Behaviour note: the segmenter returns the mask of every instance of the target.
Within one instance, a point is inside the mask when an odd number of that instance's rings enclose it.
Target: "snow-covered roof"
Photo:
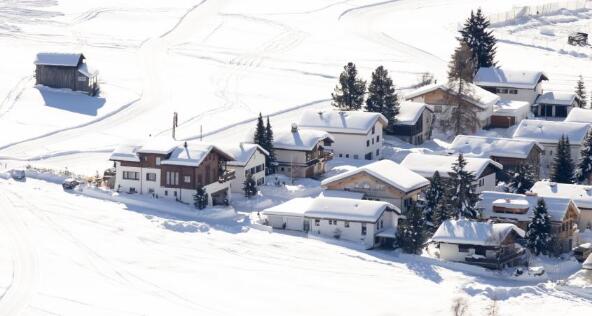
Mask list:
[[[294,133],[291,130],[289,125],[285,130],[278,130],[274,135],[274,148],[279,149],[293,150],[310,151],[320,142],[326,139],[335,140],[330,134],[325,131],[313,129],[298,128]]]
[[[215,150],[221,155],[227,159],[232,161],[232,157],[220,149],[210,144],[200,143],[194,143],[187,143],[187,146],[177,146],[166,160],[161,161],[161,165],[169,165],[188,166],[195,167],[199,166],[211,151]]]
[[[543,198],[546,204],[549,215],[553,221],[562,221],[572,200],[567,197],[560,197],[540,196],[517,194],[501,192],[485,191],[481,193],[481,199],[476,206],[482,210],[482,216],[485,218],[502,218],[520,221],[529,221],[533,216],[533,211],[537,204],[539,198]],[[503,206],[507,208],[528,208],[527,212],[522,214],[508,213],[500,213],[494,212],[493,206]],[[514,205],[511,207],[506,206],[500,204],[502,200],[508,201],[506,204]]]
[[[168,154],[174,150],[180,143],[180,142],[174,140],[168,137],[150,137],[142,143],[141,147],[138,151],[138,153],[162,154],[164,155]]]
[[[587,259],[583,262],[582,267],[584,269],[588,270],[592,270],[592,254],[590,254]]]
[[[365,134],[379,121],[385,126],[388,124],[387,118],[383,115],[379,113],[356,111],[348,111],[326,110],[317,111],[313,110],[308,110],[303,112],[298,125],[303,128],[307,128],[323,130],[332,133]]]
[[[319,195],[319,197],[326,197],[343,198],[356,199],[360,199],[364,198],[365,194],[365,193],[349,191],[339,190],[323,190]]]
[[[473,81],[476,84],[480,86],[497,87],[506,87],[522,89],[534,89],[539,82],[543,80],[548,80],[548,76],[544,73],[540,71],[505,70],[505,69],[490,67],[483,67],[478,70]]]
[[[227,162],[229,166],[245,166],[250,160],[254,153],[258,150],[265,155],[269,155],[269,153],[259,145],[250,143],[241,143],[237,144],[232,144],[234,145],[226,144],[219,147],[231,156],[235,160]]]
[[[452,168],[453,164],[457,161],[458,156],[454,155],[433,155],[417,153],[409,153],[401,163],[401,165],[427,178],[432,177],[437,170],[441,178],[448,178],[453,171]],[[464,157],[467,163],[465,170],[473,173],[476,178],[480,178],[482,174],[486,169],[489,166],[499,169],[503,169],[502,165],[488,158]]]
[[[59,66],[67,66],[76,67],[83,56],[81,53],[56,53],[42,52],[37,54],[35,59],[34,64],[38,65]]]
[[[376,201],[352,199],[340,198],[318,197],[313,200],[305,213],[305,216],[311,218],[318,218],[365,222],[375,223],[387,208],[395,211],[400,214],[400,209],[389,203],[381,201]]]
[[[549,197],[560,197],[572,199],[578,207],[583,208],[592,209],[592,186],[588,185],[569,184],[544,181],[537,181],[530,190],[540,196]]]
[[[586,123],[591,124],[592,122],[592,111],[591,109],[587,109],[575,107],[571,110],[567,116],[564,121],[567,122],[573,122]]]
[[[112,153],[109,159],[113,161],[119,161],[140,162],[139,158],[137,154],[137,150],[141,147],[140,146],[128,144],[123,144],[116,147]]]
[[[587,133],[590,128],[590,124],[583,123],[567,122],[556,121],[536,120],[526,119],[521,122],[514,132],[513,138],[518,139],[529,139],[544,143],[557,143],[563,134],[568,137],[571,144],[580,144],[584,139]]]
[[[562,93],[550,91],[542,94],[537,97],[535,103],[540,104],[562,105],[569,106],[574,104],[578,98],[574,93]]]
[[[405,101],[400,103],[399,109],[399,113],[396,117],[396,124],[405,125],[414,125],[421,116],[423,112],[427,109],[431,111],[430,107],[423,103],[417,102]]]
[[[87,77],[91,78],[91,77],[95,76],[98,72],[94,69],[90,67],[85,63],[83,63],[78,68],[78,72],[79,72]]]
[[[493,115],[506,116],[522,117],[526,117],[530,110],[530,104],[529,102],[509,100],[507,99],[501,99],[493,106]]]
[[[410,192],[429,185],[429,181],[422,176],[390,160],[381,160],[369,164],[334,176],[324,180],[321,183],[322,186],[347,178],[360,173],[364,172],[404,192]]]
[[[542,151],[543,149],[538,143],[532,140],[526,140],[506,138],[502,138],[478,136],[458,135],[451,144],[449,148],[452,151],[456,153],[461,153],[466,157],[479,157],[483,158],[500,157],[509,158],[526,159],[533,148],[535,147]]]
[[[299,216],[303,217],[305,213],[314,199],[311,197],[304,197],[300,198],[294,198],[286,202],[264,210],[261,213],[264,215],[295,216]]]
[[[480,222],[463,219],[459,220],[446,220],[441,224],[431,239],[436,242],[450,243],[455,244],[479,245],[484,246],[499,246],[506,238],[510,233],[514,232],[524,238],[525,232],[513,224],[503,223],[494,223]]]
[[[474,84],[469,83],[465,83],[465,87],[466,95],[462,97],[464,100],[484,109],[494,105],[500,98],[499,96],[484,89]],[[421,87],[405,95],[405,99],[409,100],[437,90],[442,90],[455,96],[457,93],[456,89],[447,83],[440,83],[438,84],[432,84]]]

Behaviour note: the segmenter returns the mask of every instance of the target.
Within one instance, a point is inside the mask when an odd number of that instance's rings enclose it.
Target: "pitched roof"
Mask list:
[[[476,206],[482,210],[482,216],[485,218],[501,218],[522,221],[529,221],[533,216],[533,212],[538,202],[539,198],[543,198],[546,204],[548,212],[552,221],[562,221],[567,211],[570,204],[573,203],[571,199],[567,197],[534,196],[530,195],[517,194],[501,192],[485,191],[481,193],[481,199]],[[518,203],[528,204],[528,210],[525,214],[503,213],[494,212],[493,207],[495,204],[499,204],[496,206],[505,206],[498,203],[505,200],[518,207]]]
[[[323,190],[319,195],[319,197],[329,197],[340,198],[359,199],[363,199],[365,195],[365,193],[349,191],[339,190]]]
[[[316,218],[321,218],[343,220],[349,221],[372,222],[376,222],[387,208],[395,211],[400,214],[399,208],[387,202],[341,198],[321,197],[317,197],[311,203],[305,213],[305,217]]]
[[[35,59],[34,64],[38,65],[59,66],[69,66],[74,67],[78,66],[80,59],[85,57],[80,53],[56,53],[42,52],[37,54]]]
[[[557,143],[563,134],[569,138],[571,144],[580,144],[584,139],[587,133],[590,128],[590,124],[583,123],[536,120],[526,119],[521,122],[514,132],[512,137],[516,139],[529,139],[544,143]]]
[[[311,129],[299,128],[294,132],[291,131],[288,126],[288,129],[278,131],[274,133],[274,148],[278,149],[297,150],[307,151],[311,150],[320,142],[326,139],[335,140],[332,136],[325,131]]]
[[[575,107],[571,110],[567,116],[564,121],[567,122],[571,122],[588,123],[588,124],[592,123],[592,111],[591,109],[587,109]]]
[[[587,259],[583,262],[582,267],[584,269],[588,270],[592,270],[592,254],[590,254]]]
[[[396,117],[396,123],[394,124],[401,125],[414,125],[421,116],[426,109],[432,112],[431,108],[424,103],[414,102],[409,101],[405,101],[400,103],[399,108],[399,113]]]
[[[540,71],[505,70],[505,69],[491,67],[487,68],[483,67],[478,70],[473,82],[479,86],[498,87],[506,87],[522,89],[533,89],[541,80],[548,80],[548,76],[544,73]]]
[[[310,197],[303,197],[301,198],[294,198],[283,203],[266,209],[261,212],[264,215],[294,216],[299,216],[303,217],[305,213],[308,209],[314,198]]]
[[[269,155],[269,153],[259,145],[250,143],[240,143],[238,144],[225,144],[220,147],[221,149],[233,157],[234,161],[230,161],[226,164],[233,166],[245,166],[249,162],[251,158],[255,153],[258,150],[265,155]]]
[[[542,94],[537,97],[535,103],[540,104],[563,105],[570,106],[579,99],[576,94],[572,93],[562,93],[550,91]]]
[[[166,160],[162,160],[161,163],[163,165],[167,165],[188,166],[195,167],[199,166],[211,151],[215,151],[228,160],[234,159],[229,155],[217,147],[210,144],[201,143],[197,143],[187,143],[187,146],[177,146]]]
[[[85,63],[83,63],[78,68],[78,72],[79,72],[87,77],[91,78],[99,72],[90,67]]]
[[[320,185],[325,186],[329,184],[352,176],[364,172],[404,192],[409,192],[429,185],[429,181],[420,175],[390,160],[381,160],[369,164],[331,177],[322,181]]]
[[[466,83],[465,85],[467,93],[463,97],[464,100],[473,104],[481,108],[487,108],[493,105],[501,98],[495,94],[483,89],[476,85],[470,83]],[[414,98],[437,90],[441,90],[453,95],[457,94],[456,90],[449,84],[440,83],[438,84],[432,84],[421,87],[405,95],[405,99],[409,100]]]
[[[111,154],[109,160],[115,161],[119,161],[138,162],[140,161],[136,151],[141,147],[137,145],[126,144],[122,144],[117,146]]]
[[[163,155],[168,154],[174,150],[180,143],[180,142],[172,139],[168,137],[150,137],[143,142],[138,150],[138,153],[153,154],[161,154]]]
[[[434,155],[415,153],[409,153],[401,163],[401,165],[423,176],[424,177],[431,178],[437,170],[441,178],[448,178],[453,171],[452,167],[458,158],[456,155]],[[486,158],[464,157],[467,163],[465,170],[473,173],[478,179],[488,166],[492,166],[498,169],[503,169],[502,165],[490,159]]]
[[[431,239],[436,242],[489,246],[496,246],[501,244],[510,233],[514,232],[523,238],[526,232],[512,224],[502,223],[496,223],[478,222],[465,219],[459,220],[446,220],[441,224]]]
[[[530,103],[523,101],[517,101],[505,99],[501,99],[493,106],[493,115],[506,116],[519,116],[526,117],[530,111]]]
[[[323,130],[332,133],[366,134],[379,120],[384,125],[388,125],[388,119],[379,113],[356,111],[350,111],[324,110],[318,111],[312,110],[308,110],[303,112],[298,125],[304,128],[309,128]]]
[[[525,140],[506,138],[501,138],[478,136],[458,135],[451,144],[449,149],[456,153],[462,153],[466,157],[478,157],[485,158],[498,157],[526,159],[534,146],[542,151],[544,149],[536,142],[532,140]]]
[[[530,190],[540,196],[549,197],[558,197],[569,198],[573,200],[575,204],[579,207],[592,209],[592,186],[588,185],[568,184],[545,181],[537,181]]]

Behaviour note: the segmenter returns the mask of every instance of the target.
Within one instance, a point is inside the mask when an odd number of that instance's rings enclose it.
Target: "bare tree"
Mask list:
[[[466,316],[468,313],[468,304],[465,298],[461,297],[457,297],[453,302],[452,308],[451,308],[453,316]]]
[[[497,298],[494,297],[492,300],[491,304],[488,309],[487,312],[487,316],[497,316],[499,313],[499,309],[498,302]]]
[[[417,88],[432,84],[433,83],[435,82],[434,76],[433,74],[428,72],[425,72],[420,75],[418,83],[412,86],[412,88]]]

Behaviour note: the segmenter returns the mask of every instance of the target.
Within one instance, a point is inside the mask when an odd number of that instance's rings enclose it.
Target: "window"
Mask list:
[[[257,185],[263,185],[264,183],[264,178],[261,178],[257,179]]]
[[[123,179],[128,180],[139,180],[139,172],[125,171],[123,171]]]
[[[255,172],[257,173],[262,171],[263,169],[263,164],[256,166],[256,168]]]
[[[368,148],[370,146],[370,142],[371,141],[367,140],[366,145]]]
[[[372,134],[375,134],[375,126],[373,126],[372,129]]]
[[[508,89],[506,88],[498,88],[497,91],[497,93],[504,94],[508,94]]]
[[[443,110],[442,105],[435,105],[434,108],[434,112],[439,113],[441,113]]]
[[[328,221],[329,225],[337,225],[337,220],[333,220],[329,219]]]
[[[470,246],[466,245],[458,245],[459,251],[459,252],[468,253],[470,248]]]
[[[378,148],[376,151],[376,156],[378,157],[380,155],[380,151]]]
[[[375,142],[374,137],[372,140],[372,144],[376,143]]]
[[[381,229],[385,226],[383,226],[383,221],[381,218],[380,223],[380,227]]]
[[[174,196],[177,197],[177,191],[174,191]]]
[[[166,171],[166,184],[169,185],[178,185],[179,183],[179,173],[177,172]]]
[[[184,183],[190,183],[191,181],[191,177],[189,176],[184,176]]]
[[[166,190],[164,192],[166,197],[167,195],[168,197],[168,190]]]
[[[359,159],[359,156],[357,154],[353,156],[355,160],[356,159]]]
[[[365,236],[367,234],[367,230],[366,223],[362,223],[361,226],[361,235]]]
[[[315,226],[320,226],[320,219],[315,219]]]
[[[156,181],[156,173],[147,173],[146,176],[146,180],[148,181],[152,181],[152,182]]]
[[[256,173],[256,169],[257,168],[253,167],[251,168],[250,169],[250,173],[252,174]]]
[[[161,163],[161,158],[160,157],[156,157],[155,160],[156,165],[159,166]]]
[[[343,155],[341,154],[339,154],[340,159]]]
[[[323,144],[323,146],[330,147],[332,143],[330,139],[324,139]]]
[[[83,82],[86,81],[86,77],[82,76],[79,76],[78,79],[79,82]]]
[[[349,154],[346,154],[346,158],[349,158]]]
[[[376,139],[377,144],[380,140],[380,135],[377,135],[376,138]]]
[[[282,170],[280,171],[285,171],[284,167],[279,168]]]
[[[350,227],[350,223],[347,221],[344,222],[344,227],[349,228]]]
[[[510,89],[508,90],[509,94],[514,94],[514,95],[518,94],[518,90],[516,89]]]

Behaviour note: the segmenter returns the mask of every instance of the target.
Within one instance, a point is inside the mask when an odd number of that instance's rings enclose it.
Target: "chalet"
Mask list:
[[[400,103],[399,113],[394,120],[392,134],[405,141],[411,144],[418,145],[431,138],[432,126],[434,118],[433,111],[430,106],[423,103],[405,101]]]
[[[542,93],[542,81],[548,80],[547,74],[537,71],[508,70],[499,68],[489,67],[482,67],[477,72],[474,78],[474,84],[488,91],[497,94],[500,98],[516,101],[521,101],[528,102],[531,106]]]
[[[264,210],[260,213],[265,217],[265,224],[275,229],[281,229],[295,231],[301,231],[308,232],[310,229],[309,221],[305,221],[305,213],[308,209],[314,198],[310,197],[302,197],[300,198],[294,198],[283,203]]]
[[[580,107],[581,101],[579,97],[575,94],[571,93],[545,92],[537,98],[536,103],[533,107],[533,112],[537,117],[554,118],[566,118],[572,109]]]
[[[420,175],[390,160],[381,160],[337,175],[326,179],[321,182],[321,186],[328,190],[335,190],[364,193],[364,199],[384,201],[396,206],[404,212],[412,205],[416,202],[421,191],[429,186],[429,181]]]
[[[577,243],[577,226],[578,218],[580,213],[579,209],[571,199],[566,197],[542,197],[530,193],[525,195],[500,192],[491,192],[487,191],[482,193],[481,198],[477,205],[482,215],[483,219],[506,223],[511,223],[516,225],[525,231],[533,216],[534,211],[540,198],[544,199],[551,220],[552,228],[552,234],[554,238],[554,252],[558,254],[570,251]]]
[[[570,122],[585,123],[592,124],[592,110],[590,109],[578,108],[573,108],[569,113],[565,119],[564,121],[566,122]]]
[[[207,192],[209,205],[220,205],[227,204],[230,198],[230,192],[231,182],[234,178],[234,172],[227,169],[227,162],[233,159],[230,155],[212,145],[200,143],[188,143],[180,144],[164,139],[154,138],[142,145],[121,145],[110,155],[110,160],[115,162],[116,175],[115,182],[115,188],[119,191],[131,193],[149,194],[161,198],[173,198],[184,203],[193,204],[193,197],[198,187],[202,186]]]
[[[541,120],[532,120],[528,119],[522,121],[515,130],[512,138],[514,139],[535,141],[543,147],[541,166],[542,175],[545,176],[549,171],[556,153],[559,140],[564,135],[569,138],[571,149],[571,156],[574,161],[578,161],[580,157],[580,148],[584,140],[586,135],[590,129],[590,124],[580,123],[551,121]]]
[[[501,164],[505,171],[514,170],[520,165],[527,165],[533,167],[538,178],[539,173],[541,156],[544,148],[536,142],[531,140],[523,140],[517,139],[477,136],[457,135],[449,148],[449,152],[456,154],[462,153],[466,157],[489,158]]]
[[[592,229],[592,186],[588,185],[567,184],[544,181],[537,181],[530,190],[531,191],[540,197],[569,198],[576,204],[580,212],[578,223],[579,230]]]
[[[432,105],[435,117],[441,121],[449,118],[451,106],[456,105],[457,93],[456,88],[448,84],[430,84],[413,91],[405,96],[406,100]],[[498,96],[472,84],[466,83],[466,95],[461,96],[461,104],[464,106],[472,107],[476,113],[481,127],[485,127],[490,125],[493,112],[493,107],[499,100]]]
[[[228,169],[235,171],[235,177],[231,182],[231,186],[232,192],[239,193],[243,191],[244,182],[250,174],[255,181],[257,186],[263,185],[265,181],[266,171],[266,158],[269,154],[267,151],[257,144],[244,143],[232,145],[224,145],[219,147],[225,152],[230,155],[233,159],[227,162]]]
[[[411,153],[401,162],[401,166],[405,167],[410,170],[428,179],[432,178],[436,171],[437,171],[443,180],[449,179],[453,174],[452,166],[457,160],[457,156],[453,155],[432,155],[415,153]],[[471,172],[475,177],[474,185],[477,192],[489,190],[495,190],[497,181],[496,173],[502,170],[504,166],[490,159],[486,158],[464,157],[467,163],[465,170]]]
[[[96,95],[98,91],[97,72],[93,70],[87,65],[84,54],[78,53],[38,53],[35,60],[36,70],[35,76],[36,78],[36,84],[61,89],[66,88],[75,91],[82,91],[92,96]]]
[[[520,101],[516,101],[505,99],[501,99],[493,106],[493,114],[491,118],[491,128],[508,128],[512,126],[521,122],[522,120],[527,119],[531,110],[531,106],[528,102]]]
[[[453,261],[482,266],[491,269],[501,269],[506,267],[520,265],[526,262],[525,249],[518,245],[517,241],[525,236],[525,231],[512,224],[500,223],[491,223],[471,221],[466,219],[448,220],[443,222],[439,227],[431,239],[438,249],[439,258],[449,261]]]
[[[276,158],[276,172],[292,178],[317,177],[325,172],[325,163],[333,158],[333,154],[325,149],[325,147],[330,147],[335,139],[327,132],[319,130],[299,128],[296,124],[292,124],[291,130],[285,131],[278,130],[274,136],[274,146]]]
[[[379,159],[381,155],[383,140],[383,129],[388,125],[388,120],[382,114],[369,112],[353,111],[342,111],[332,110],[320,111],[308,110],[303,113],[298,124],[299,128],[313,129],[325,131],[333,137],[334,142],[324,147],[327,151],[332,152],[335,157],[345,158],[370,160]]]

